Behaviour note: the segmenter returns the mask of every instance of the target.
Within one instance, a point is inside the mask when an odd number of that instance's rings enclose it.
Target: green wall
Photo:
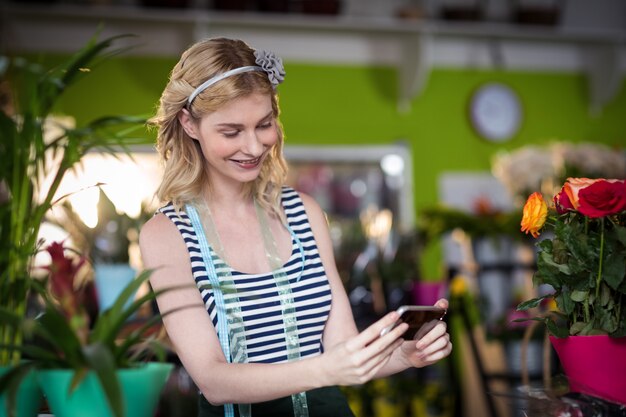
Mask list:
[[[458,171],[489,170],[491,156],[498,150],[515,148],[530,143],[545,143],[551,140],[596,141],[623,147],[626,143],[626,92],[624,88],[599,116],[589,115],[584,75],[569,73],[503,72],[450,69],[437,69],[432,72],[424,92],[413,100],[411,111],[405,114],[397,112],[397,78],[395,69],[386,67],[316,65],[286,62],[287,81],[280,86],[282,117],[288,144],[388,144],[402,139],[412,146],[416,210],[435,203],[437,199],[437,177],[443,171],[451,170]],[[59,110],[74,115],[79,123],[101,115],[117,113],[143,114],[152,112],[175,60],[159,58],[117,58],[102,64],[71,90],[63,100]],[[467,118],[467,105],[470,94],[480,83],[492,80],[505,82],[520,93],[526,118],[518,136],[504,144],[493,144],[480,139],[472,131]],[[437,249],[432,249],[426,257],[423,274],[426,278],[435,279],[440,276]],[[60,57],[46,57],[52,63]]]

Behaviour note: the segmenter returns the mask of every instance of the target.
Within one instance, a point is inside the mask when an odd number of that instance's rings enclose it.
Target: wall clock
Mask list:
[[[494,142],[503,142],[511,139],[520,129],[523,117],[523,112],[520,99],[516,92],[511,88],[504,84],[496,82],[490,82],[482,85],[474,91],[470,99],[469,108],[470,123],[478,135],[487,140]]]

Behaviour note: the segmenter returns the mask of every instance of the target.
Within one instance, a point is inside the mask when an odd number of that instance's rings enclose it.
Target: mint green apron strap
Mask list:
[[[213,242],[220,242],[210,215],[204,217],[207,221],[206,230],[195,207],[189,203],[185,207],[197,236],[202,256],[207,272],[215,301],[217,316],[217,328],[218,336],[222,350],[228,362],[244,363],[248,361],[245,345],[245,338],[243,320],[235,285],[229,268],[222,268],[218,271],[215,266],[217,257],[210,247],[205,231],[211,236]],[[240,417],[251,417],[250,404],[238,404]],[[234,417],[234,404],[224,404],[225,417]],[[224,296],[225,291],[229,295],[227,300]]]

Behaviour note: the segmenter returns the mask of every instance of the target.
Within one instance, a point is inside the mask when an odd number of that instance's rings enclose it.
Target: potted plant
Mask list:
[[[132,301],[135,291],[149,278],[150,271],[145,271],[127,285],[111,307],[99,313],[93,323],[87,310],[89,304],[86,279],[81,280],[82,272],[87,265],[83,256],[67,256],[72,253],[61,243],[53,242],[46,249],[51,258],[46,281],[33,283],[32,287],[43,300],[42,314],[35,318],[24,317],[0,307],[0,318],[9,327],[22,329],[25,338],[19,348],[30,359],[16,366],[0,380],[0,389],[13,386],[27,370],[36,369],[38,378],[53,413],[60,416],[150,417],[154,415],[160,392],[174,364],[169,363],[149,362],[154,354],[164,359],[166,351],[157,338],[161,315],[153,315],[137,326],[129,327],[126,320],[147,302],[151,302],[158,294],[150,292]]]
[[[31,273],[33,256],[40,245],[38,241],[39,230],[55,200],[58,187],[66,172],[76,166],[86,153],[94,149],[100,149],[105,152],[122,149],[134,143],[145,143],[145,139],[129,137],[131,129],[144,125],[141,118],[120,116],[99,118],[79,127],[73,128],[57,123],[49,117],[59,99],[66,90],[82,78],[89,75],[91,67],[102,58],[112,53],[111,48],[119,36],[98,41],[95,37],[82,49],[56,68],[48,69],[19,58],[0,57],[0,81],[6,88],[1,101],[0,118],[0,154],[3,162],[0,166],[0,307],[13,312],[22,318],[26,313],[27,296],[32,285]],[[22,340],[21,328],[2,325],[0,329],[0,374],[21,361],[20,345]],[[25,399],[25,405],[32,404],[33,400]]]
[[[98,305],[99,309],[106,309],[111,306],[127,284],[135,277],[136,271],[130,264],[130,246],[137,241],[140,227],[152,214],[143,203],[138,216],[132,217],[125,213],[119,212],[104,190],[100,187],[97,207],[98,217],[97,224],[93,227],[86,225],[75,211],[69,201],[63,201],[60,214],[53,222],[68,232],[74,246],[90,260],[92,265]]]
[[[522,303],[517,308],[523,311],[536,307],[545,299],[555,299],[558,310],[546,316],[534,318],[545,323],[570,384],[570,390],[587,393],[612,401],[626,404],[626,339],[626,180],[569,178],[554,198],[550,209],[540,192],[532,193],[524,206],[521,230],[536,237],[548,229],[552,232],[538,243],[537,270],[533,277],[534,285],[549,284],[555,291]]]

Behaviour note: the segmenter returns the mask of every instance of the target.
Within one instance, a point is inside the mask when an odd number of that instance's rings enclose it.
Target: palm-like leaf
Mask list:
[[[123,417],[123,406],[120,388],[115,373],[117,369],[137,366],[141,353],[147,350],[164,358],[164,347],[153,337],[147,336],[161,320],[161,315],[154,315],[140,326],[127,334],[124,334],[128,319],[144,305],[151,302],[160,294],[171,289],[148,293],[129,304],[127,303],[139,287],[149,279],[151,271],[147,270],[142,273],[127,285],[113,306],[100,314],[97,318],[87,344],[81,345],[80,341],[67,320],[59,311],[40,282],[32,287],[43,296],[46,302],[46,311],[36,319],[27,319],[0,306],[0,320],[8,327],[21,331],[30,336],[23,344],[13,347],[27,355],[32,366],[39,368],[72,368],[75,372],[71,386],[75,388],[90,371],[95,372],[113,412],[116,417]],[[23,378],[24,373],[14,372],[0,379],[0,392],[11,389],[16,380]],[[9,347],[0,345],[0,349]]]
[[[13,416],[16,414],[17,404],[17,393],[21,383],[35,368],[34,364],[27,362],[23,362],[9,369],[5,374],[0,377],[0,392],[6,392],[6,407],[9,411],[9,415]]]
[[[65,174],[76,166],[87,152],[95,149],[110,153],[128,150],[130,145],[146,143],[146,139],[133,136],[134,130],[143,126],[145,118],[125,116],[109,116],[99,118],[85,125],[74,128],[61,127],[59,135],[48,139],[44,133],[45,126],[51,111],[65,91],[82,78],[89,75],[90,71],[99,61],[123,50],[111,48],[123,35],[99,41],[95,37],[84,47],[63,64],[51,70],[18,58],[10,60],[4,58],[2,62],[9,65],[0,65],[0,77],[9,79],[13,90],[14,114],[10,115],[0,112],[0,212],[0,305],[20,315],[25,314],[26,295],[30,285],[29,270],[32,257],[37,250],[39,229],[54,201],[55,195]],[[0,332],[0,344],[7,346],[19,345],[22,337],[19,329],[1,327]],[[19,351],[11,349],[0,349],[0,364],[19,362]]]

